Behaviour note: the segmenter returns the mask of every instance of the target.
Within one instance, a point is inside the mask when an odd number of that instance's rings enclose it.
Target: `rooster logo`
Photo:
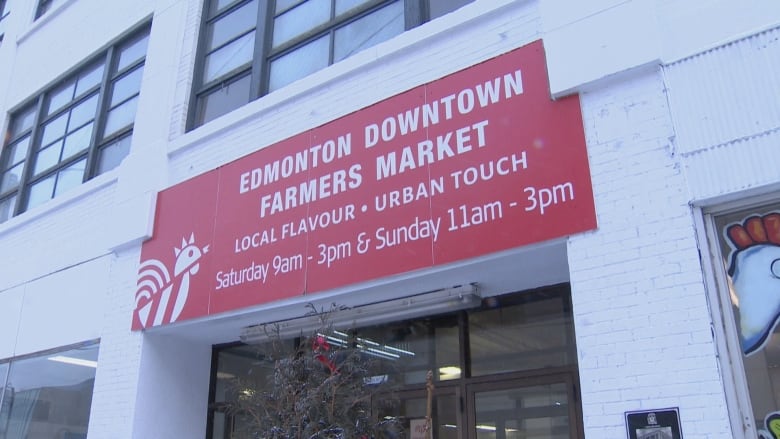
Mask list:
[[[135,310],[142,327],[156,326],[165,323],[172,323],[176,321],[185,306],[189,292],[190,282],[190,277],[198,272],[200,267],[199,260],[209,249],[208,245],[201,248],[195,245],[194,233],[190,235],[189,241],[182,239],[181,248],[173,248],[176,259],[174,267],[174,279],[171,278],[168,268],[160,261],[156,259],[148,259],[141,264],[138,273],[137,289],[135,297],[136,309]],[[170,303],[172,291],[178,283],[178,287],[172,307]],[[153,315],[153,321],[149,321]]]
[[[740,334],[742,349],[745,355],[750,355],[760,350],[769,339],[780,318],[780,213],[775,212],[760,216],[750,216],[740,223],[728,225],[725,230],[725,236],[732,249],[728,273],[731,277],[734,292],[737,296],[740,321]]]

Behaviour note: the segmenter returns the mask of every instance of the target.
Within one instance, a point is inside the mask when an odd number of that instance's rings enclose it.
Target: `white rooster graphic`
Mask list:
[[[156,259],[148,259],[141,264],[138,273],[137,289],[135,299],[137,316],[143,327],[155,326],[165,323],[175,322],[181,313],[187,300],[190,284],[190,276],[198,273],[200,267],[199,260],[209,249],[208,244],[201,249],[195,243],[194,233],[190,235],[189,241],[182,239],[181,248],[174,248],[176,259],[174,269],[174,276],[172,280],[168,268],[160,261]],[[178,287],[172,307],[169,312],[172,291],[178,282]],[[152,322],[148,321],[152,315],[154,316]]]
[[[743,353],[750,355],[760,350],[766,343],[780,320],[780,213],[775,212],[760,216],[752,216],[739,223],[729,225],[724,232],[732,250],[728,272],[731,277],[734,292],[738,299],[740,323],[740,335]]]

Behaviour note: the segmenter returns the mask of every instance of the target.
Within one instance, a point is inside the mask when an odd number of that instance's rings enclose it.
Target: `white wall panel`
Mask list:
[[[103,321],[111,258],[103,257],[44,277],[26,284],[24,294],[15,356],[99,338]]]
[[[737,139],[754,136],[780,127],[780,106],[777,101],[780,94],[780,28],[731,43],[668,65],[665,69],[671,105],[676,128],[678,151],[686,153],[715,146]]]
[[[780,94],[780,28],[775,28],[713,49],[670,64],[664,68],[670,104],[675,126],[675,148],[686,171],[692,200],[697,201],[780,182],[780,106],[777,101]]]

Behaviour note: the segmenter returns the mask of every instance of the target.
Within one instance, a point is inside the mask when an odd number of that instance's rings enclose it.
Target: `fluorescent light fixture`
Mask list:
[[[481,298],[477,292],[476,284],[469,284],[451,287],[362,306],[334,311],[330,316],[329,322],[335,329],[354,328],[461,310],[481,305]],[[239,338],[245,343],[260,343],[268,340],[268,334],[275,334],[277,330],[282,338],[299,335],[303,332],[316,330],[321,323],[319,316],[307,316],[298,318],[250,326],[243,328]],[[337,336],[344,334],[336,332]]]
[[[459,378],[461,375],[461,368],[454,366],[445,366],[439,368],[439,373],[442,379],[448,379]]]
[[[97,361],[88,360],[71,357],[63,356],[56,356],[52,357],[48,357],[48,360],[63,363],[74,365],[89,367],[93,368],[97,368]]]

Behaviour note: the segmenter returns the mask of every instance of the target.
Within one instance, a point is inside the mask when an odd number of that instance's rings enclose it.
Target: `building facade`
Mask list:
[[[60,0],[44,1],[0,0],[0,105],[4,135],[0,163],[0,438],[228,438],[239,421],[215,408],[226,397],[225,383],[248,370],[242,342],[263,341],[253,329],[267,323],[304,324],[307,304],[349,307],[349,321],[386,356],[406,365],[401,404],[392,415],[405,417],[409,438],[423,413],[424,370],[436,370],[434,438],[586,437],[776,438],[780,427],[780,387],[775,383],[780,341],[773,333],[780,314],[780,145],[780,78],[780,7],[774,1],[628,0],[571,1],[529,0],[307,0]]]

